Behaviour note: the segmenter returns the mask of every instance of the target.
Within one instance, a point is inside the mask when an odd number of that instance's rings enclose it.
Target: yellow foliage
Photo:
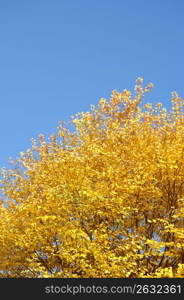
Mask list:
[[[2,169],[1,191],[4,195],[0,208],[0,242],[1,246],[0,257],[0,277],[144,277],[184,277],[184,159],[184,131],[183,100],[174,92],[172,99],[172,109],[169,113],[160,102],[154,106],[149,103],[142,105],[142,99],[152,87],[152,83],[143,89],[143,78],[137,78],[134,95],[128,90],[121,92],[113,91],[110,100],[101,99],[97,107],[92,106],[89,112],[76,114],[70,122],[76,127],[73,131],[65,127],[64,122],[59,125],[57,135],[52,135],[47,142],[42,133],[37,141],[33,140],[32,149],[21,153],[11,170]]]

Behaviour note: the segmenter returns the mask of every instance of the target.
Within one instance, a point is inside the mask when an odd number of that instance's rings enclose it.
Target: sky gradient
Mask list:
[[[147,98],[152,103],[161,102],[169,108],[170,93],[175,90],[184,98],[183,72],[184,65],[184,0],[144,0],[34,0],[30,1],[16,0],[8,0],[0,2],[0,102],[1,106],[0,115],[0,168],[8,165],[8,157],[18,158],[20,151],[25,151],[31,147],[30,138],[36,138],[41,132],[47,136],[57,131],[58,121],[63,120],[69,120],[71,115],[83,111],[89,111],[91,103],[96,105],[101,97],[109,98],[113,89],[120,91],[124,89],[133,89],[137,76],[143,77],[146,84],[150,82],[154,83],[154,89]]]

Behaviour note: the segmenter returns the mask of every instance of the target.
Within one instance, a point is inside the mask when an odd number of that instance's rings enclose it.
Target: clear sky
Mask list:
[[[133,89],[135,80],[139,76],[144,77],[145,83],[153,82],[154,88],[148,98],[149,102],[162,102],[168,107],[171,91],[175,90],[184,98],[183,74],[184,70],[184,0],[33,0],[29,1],[21,0],[0,1],[0,101],[1,105],[0,116],[0,167],[7,166],[8,157],[18,158],[20,151],[24,151],[31,147],[30,138],[36,138],[40,132],[47,135],[56,132],[59,120],[69,120],[71,115],[83,111],[88,111],[91,103],[95,105],[101,97],[109,98],[113,89],[120,91],[124,89]]]

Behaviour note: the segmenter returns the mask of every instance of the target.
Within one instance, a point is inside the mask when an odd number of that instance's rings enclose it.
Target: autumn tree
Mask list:
[[[33,140],[32,149],[20,154],[20,158],[13,162],[10,170],[2,169],[1,191],[4,195],[0,207],[0,277],[140,277],[184,277],[184,228],[183,224],[184,208],[184,116],[183,112],[184,102],[176,93],[172,94],[172,108],[169,112],[159,103],[154,106],[148,103],[144,105],[145,94],[152,88],[151,84],[144,88],[142,79],[138,77],[134,93],[126,90],[122,92],[113,91],[109,101],[102,98],[96,107],[92,105],[89,112],[76,114],[71,120],[71,124],[75,125],[75,130],[61,122],[58,128],[58,133],[46,140],[42,134],[38,140]]]

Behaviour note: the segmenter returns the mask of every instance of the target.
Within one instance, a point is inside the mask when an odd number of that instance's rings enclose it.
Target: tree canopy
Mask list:
[[[127,90],[120,92],[114,90],[109,101],[102,97],[97,106],[91,106],[89,112],[79,113],[71,118],[71,125],[76,126],[74,130],[63,122],[59,124],[57,133],[46,140],[42,133],[37,140],[33,140],[32,147],[12,163],[11,169],[2,168],[2,177],[0,186],[3,196],[0,207],[0,277],[89,277],[184,277],[184,137],[184,101],[174,92],[171,97],[172,107],[170,112],[159,103],[154,106],[150,103],[142,104],[146,94],[152,87],[150,83],[144,89],[142,78],[137,78],[133,94]]]

